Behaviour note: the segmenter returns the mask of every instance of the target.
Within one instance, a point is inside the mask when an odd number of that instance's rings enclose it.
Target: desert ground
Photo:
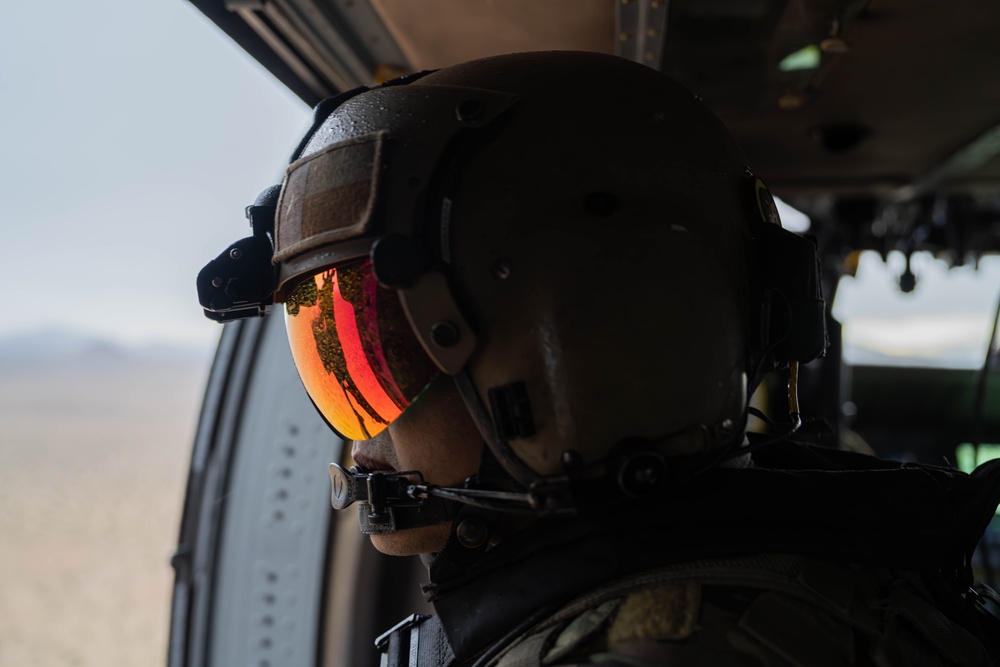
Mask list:
[[[124,666],[165,664],[172,574],[168,561],[177,537],[189,456],[210,355],[194,355],[183,360],[153,361],[122,357],[0,365],[0,667]]]

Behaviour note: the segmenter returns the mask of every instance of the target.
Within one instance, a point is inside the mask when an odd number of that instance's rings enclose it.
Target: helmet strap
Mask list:
[[[470,375],[464,369],[453,377],[459,392],[486,445],[499,464],[513,479],[525,488],[530,488],[543,482],[544,478],[535,472],[519,459],[507,441],[499,438],[494,424],[485,406],[481,400]]]

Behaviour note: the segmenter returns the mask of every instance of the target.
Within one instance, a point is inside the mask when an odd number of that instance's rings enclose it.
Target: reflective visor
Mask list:
[[[379,433],[398,416],[440,371],[427,356],[412,331],[394,290],[379,285],[373,273],[370,260],[364,258],[319,273],[297,285],[286,297],[286,323],[293,359],[307,392],[322,414],[338,433],[351,440],[366,440]]]

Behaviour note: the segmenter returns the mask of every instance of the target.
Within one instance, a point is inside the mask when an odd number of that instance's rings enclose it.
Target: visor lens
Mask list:
[[[322,414],[338,433],[351,440],[366,440],[381,432],[397,417],[440,371],[427,356],[412,331],[394,289],[379,285],[371,268],[371,262],[366,258],[321,272],[299,284],[286,298],[286,325],[293,359],[307,392]]]

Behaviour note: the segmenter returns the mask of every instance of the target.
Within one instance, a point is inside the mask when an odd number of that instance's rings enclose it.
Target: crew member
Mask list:
[[[970,477],[949,469],[907,465],[792,442],[801,422],[795,388],[798,365],[821,355],[826,343],[816,249],[810,241],[782,229],[773,201],[722,124],[696,96],[653,69],[602,54],[559,52],[489,58],[346,93],[322,103],[280,186],[265,192],[250,211],[255,233],[207,267],[199,279],[203,304],[216,320],[260,312],[283,301],[294,360],[309,395],[336,433],[353,442],[354,469],[331,468],[334,507],[358,506],[361,527],[386,554],[425,554],[430,580],[424,588],[438,615],[402,622],[379,643],[387,665],[992,665],[1000,655],[1000,625],[989,611],[997,596],[971,578],[971,555],[1000,497],[1000,466],[984,467]],[[766,436],[747,435],[748,397],[767,373],[788,379],[790,410]]]

